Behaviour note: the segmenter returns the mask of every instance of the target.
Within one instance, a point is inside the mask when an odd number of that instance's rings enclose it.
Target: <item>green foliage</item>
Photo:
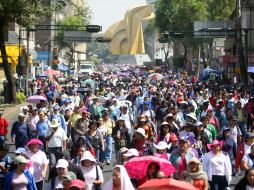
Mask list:
[[[24,93],[20,92],[18,93],[16,93],[17,102],[20,103],[24,102],[25,100],[26,102],[26,95],[25,97]]]
[[[208,3],[208,16],[209,20],[227,20],[232,13],[235,8],[236,4],[236,1],[234,0],[209,0]]]
[[[101,60],[106,63],[113,63],[117,60],[117,56],[111,54],[109,48],[110,50],[109,45],[109,43],[99,43],[95,41],[90,42],[92,43],[87,44],[87,49],[88,55],[91,54],[96,54],[98,59]]]
[[[170,2],[167,0],[158,0],[156,4],[156,11],[155,24],[159,29],[161,32],[168,31],[188,31],[192,30],[193,26],[193,22],[199,20],[206,20],[208,16],[208,12],[207,11],[208,5],[205,1],[197,0],[171,0]]]
[[[2,20],[2,24],[7,24],[10,22],[15,22],[20,25],[26,27],[31,26],[36,23],[41,21],[47,16],[51,15],[52,12],[51,7],[45,6],[44,2],[46,2],[43,0],[0,0],[0,10],[1,8],[0,15],[0,20]]]
[[[66,16],[62,21],[58,22],[58,25],[77,26],[84,26],[85,22],[82,16]],[[70,42],[65,42],[64,39],[64,30],[59,30],[61,31],[58,31],[56,36],[55,39],[56,43],[58,44],[60,49],[67,47],[71,47],[72,45],[72,43]]]

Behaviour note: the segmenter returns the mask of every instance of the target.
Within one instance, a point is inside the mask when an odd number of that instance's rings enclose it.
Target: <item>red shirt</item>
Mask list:
[[[7,135],[8,131],[7,129],[8,125],[9,125],[7,120],[2,117],[0,119],[0,135],[2,136]]]

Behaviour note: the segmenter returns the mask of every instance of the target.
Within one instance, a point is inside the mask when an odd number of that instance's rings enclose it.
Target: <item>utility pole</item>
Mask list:
[[[241,76],[242,82],[245,89],[248,89],[249,84],[248,81],[248,71],[247,73],[248,57],[246,60],[244,56],[248,56],[248,55],[244,55],[243,47],[242,30],[242,21],[241,23],[242,18],[241,9],[241,0],[237,0],[236,2],[237,18],[236,23],[237,31],[237,35],[238,49],[239,61]],[[247,59],[247,63],[246,61]]]
[[[29,41],[30,35],[29,31],[30,32],[29,28],[27,28],[27,50],[26,65],[26,76],[25,89],[25,93],[28,98],[28,80],[29,76],[28,78],[29,70],[29,57],[30,59],[29,52],[30,54],[29,49],[29,43],[30,39]]]

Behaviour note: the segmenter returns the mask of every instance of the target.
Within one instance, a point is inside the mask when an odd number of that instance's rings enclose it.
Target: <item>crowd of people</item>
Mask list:
[[[3,110],[0,111],[0,179],[1,189],[8,190],[53,190],[57,189],[108,190],[128,190],[137,189],[150,180],[167,178],[185,181],[199,190],[223,190],[228,189],[233,176],[243,174],[243,179],[236,185],[235,190],[247,190],[254,189],[254,172],[253,168],[254,160],[254,100],[248,91],[236,86],[229,87],[209,81],[200,81],[194,76],[189,76],[186,72],[165,74],[161,79],[155,79],[146,73],[141,75],[130,70],[128,75],[118,76],[114,72],[102,73],[95,73],[89,77],[89,81],[83,89],[77,80],[67,78],[65,82],[59,83],[55,77],[51,82],[47,79],[39,79],[34,83],[35,94],[38,99],[36,103],[22,107],[17,119],[13,124],[3,118]],[[10,157],[9,148],[6,143],[8,130],[11,130],[11,140],[16,146],[15,157]],[[104,181],[103,167],[113,164],[112,177],[108,182]],[[43,96],[47,101],[39,99]],[[114,156],[116,161],[112,161]]]

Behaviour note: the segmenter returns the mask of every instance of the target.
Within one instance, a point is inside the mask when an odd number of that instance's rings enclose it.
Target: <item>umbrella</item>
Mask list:
[[[140,190],[167,190],[171,189],[184,190],[196,190],[196,188],[191,184],[186,182],[173,179],[169,178],[165,178],[167,179],[153,179],[149,180],[143,184],[137,189]]]
[[[47,100],[44,96],[36,95],[32,95],[34,96],[30,96],[27,100],[27,102],[36,104],[39,103],[41,102],[39,101],[47,101]]]
[[[151,75],[147,77],[151,80],[158,81],[158,80],[162,80],[164,77],[164,76],[158,73],[153,73],[155,74],[151,74]]]
[[[155,162],[159,164],[160,168],[165,174],[167,176],[171,175],[172,174],[176,171],[173,165],[167,160],[163,158],[160,158],[152,156],[145,156],[141,157],[136,157],[129,160],[125,165],[125,167],[128,173],[130,178],[141,179],[145,177],[146,176],[146,172],[148,167],[151,162]]]
[[[55,70],[51,69],[52,70],[48,70],[43,73],[48,76],[51,75],[51,76],[54,75],[60,75],[60,71]]]

